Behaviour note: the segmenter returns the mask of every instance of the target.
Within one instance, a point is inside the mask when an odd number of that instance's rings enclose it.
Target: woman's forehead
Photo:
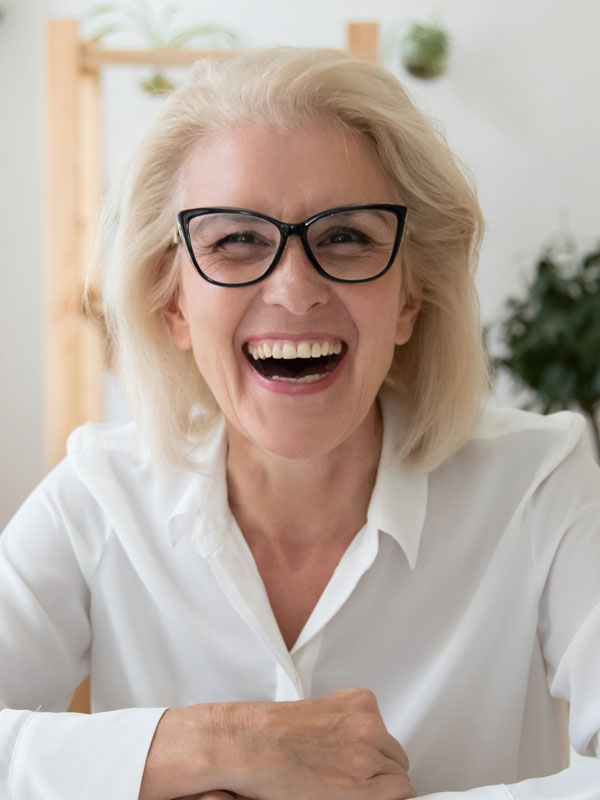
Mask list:
[[[337,122],[320,120],[290,130],[250,123],[246,123],[205,136],[192,147],[182,166],[180,177],[182,207],[234,206],[263,211],[278,216],[288,205],[307,204],[307,214],[337,205],[393,201],[393,187],[370,142],[365,136],[352,132]],[[279,203],[282,210],[275,210]]]

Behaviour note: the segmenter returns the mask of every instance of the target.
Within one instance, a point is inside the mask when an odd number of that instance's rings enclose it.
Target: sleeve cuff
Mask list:
[[[475,788],[470,790],[455,792],[438,792],[420,796],[414,800],[464,800],[503,800],[515,800],[514,796],[505,784],[500,784]]]
[[[587,758],[560,772],[544,777],[528,779],[508,786],[502,784],[472,789],[464,792],[443,792],[419,796],[418,800],[479,800],[551,800],[598,800],[600,783],[600,759]]]
[[[55,713],[41,713],[5,710],[1,715],[0,740],[3,750],[6,743],[12,751],[8,774],[0,772],[0,797],[9,800],[77,800],[107,800],[137,800],[149,748],[158,722],[166,708],[135,708],[93,714]]]

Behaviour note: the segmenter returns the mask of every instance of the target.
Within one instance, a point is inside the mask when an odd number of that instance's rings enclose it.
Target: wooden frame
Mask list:
[[[207,51],[169,50],[110,50],[79,40],[78,22],[74,20],[49,20],[46,33],[46,94],[47,98],[45,295],[47,305],[45,321],[45,459],[48,470],[64,457],[67,437],[74,428],[85,422],[103,419],[103,401],[104,343],[101,329],[82,313],[81,301],[85,275],[100,211],[102,191],[102,107],[100,72],[104,66],[153,65],[187,65],[206,55]],[[226,56],[230,53],[209,52],[211,57]]]
[[[107,49],[79,39],[78,21],[72,20],[48,20],[46,34],[46,128],[45,298],[47,303],[45,321],[45,459],[49,469],[64,457],[67,436],[79,424],[103,419],[105,351],[102,330],[82,313],[81,300],[86,271],[100,211],[102,191],[102,105],[100,75],[102,68],[109,66],[187,66],[202,57],[229,58],[231,51],[153,50],[125,50]],[[376,61],[378,56],[378,23],[348,23],[346,32],[347,50],[366,60]],[[70,711],[89,711],[89,678],[76,691]]]

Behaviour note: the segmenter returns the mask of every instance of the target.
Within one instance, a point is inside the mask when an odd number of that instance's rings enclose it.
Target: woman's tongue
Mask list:
[[[251,362],[252,366],[263,376],[272,379],[297,380],[316,375],[320,377],[334,370],[340,356],[333,355],[307,359],[300,358],[285,360],[281,359],[267,358]]]
[[[246,355],[251,365],[264,377],[273,380],[308,382],[318,380],[333,371],[341,359],[342,353],[335,353],[313,357],[275,358],[271,356],[263,358],[255,358],[246,350]]]

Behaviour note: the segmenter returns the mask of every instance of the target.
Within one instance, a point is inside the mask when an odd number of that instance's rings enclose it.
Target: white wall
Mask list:
[[[403,0],[306,0],[302,2],[222,0],[217,4],[180,0],[181,22],[218,22],[238,30],[246,46],[274,43],[343,46],[345,20],[377,19],[389,31],[392,23],[439,19],[454,37],[449,75],[432,84],[407,77],[392,60],[385,63],[401,75],[421,106],[444,123],[450,144],[470,168],[476,179],[489,229],[481,256],[479,283],[484,318],[488,321],[498,315],[503,298],[522,286],[521,271],[532,265],[541,245],[557,232],[561,212],[568,212],[571,230],[585,247],[599,238],[600,136],[600,48],[596,45],[600,21],[600,3],[595,0]],[[0,528],[43,474],[42,439],[42,332],[43,294],[41,268],[43,175],[43,28],[45,19],[54,16],[77,17],[97,0],[0,0],[7,14],[0,28],[0,387]],[[106,74],[107,164],[111,173],[126,143],[153,110],[136,88],[134,77],[113,69]],[[163,0],[151,0],[153,8],[163,7]]]

